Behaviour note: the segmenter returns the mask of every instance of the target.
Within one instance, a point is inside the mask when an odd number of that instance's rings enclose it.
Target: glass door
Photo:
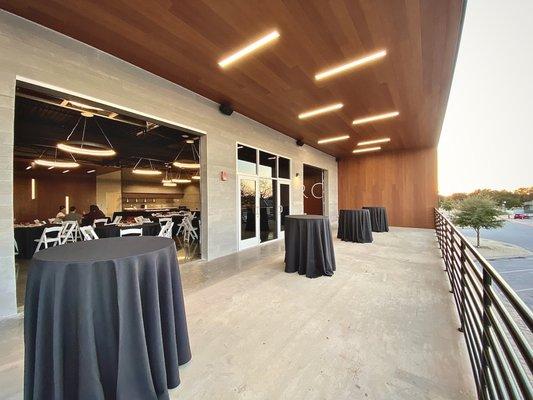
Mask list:
[[[285,217],[290,214],[290,183],[278,182],[278,206],[277,208],[279,225],[278,223],[278,238],[284,238],[285,224]]]
[[[259,197],[260,219],[260,243],[276,239],[278,235],[277,224],[277,191],[278,189],[276,180],[265,178],[267,179],[259,178]]]
[[[242,249],[259,244],[259,212],[258,179],[254,177],[239,177],[239,211],[239,249]]]

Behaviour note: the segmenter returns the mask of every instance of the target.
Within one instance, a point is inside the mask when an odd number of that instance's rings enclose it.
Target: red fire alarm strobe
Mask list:
[[[220,173],[220,177],[221,181],[227,181],[228,179],[227,172],[225,171],[221,171]]]

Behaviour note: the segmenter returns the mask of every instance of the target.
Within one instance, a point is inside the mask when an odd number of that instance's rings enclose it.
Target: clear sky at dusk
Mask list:
[[[533,0],[469,0],[453,82],[438,149],[439,163],[439,192],[446,195],[456,192],[468,192],[478,188],[509,189],[533,185]]]

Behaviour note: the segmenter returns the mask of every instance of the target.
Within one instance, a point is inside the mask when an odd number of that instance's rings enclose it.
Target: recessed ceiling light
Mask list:
[[[399,111],[392,111],[394,112],[389,112],[381,114],[370,116],[369,116],[354,120],[352,123],[354,125],[359,125],[370,122],[385,119],[391,118],[395,117],[399,115]]]
[[[62,171],[63,174],[68,173],[70,170],[67,169],[67,170]]]
[[[219,66],[223,68],[236,61],[255,51],[271,42],[280,37],[279,31],[273,31],[262,37],[256,41],[241,49],[227,57],[218,62]]]
[[[188,138],[190,136],[185,134],[184,134],[180,135],[184,138]]]
[[[32,168],[32,166],[30,165],[26,167],[26,170],[28,170]]]
[[[381,150],[381,147],[379,146],[375,146],[377,147],[372,147],[359,149],[353,150],[353,153],[361,153],[375,151]]]
[[[368,55],[361,58],[356,59],[335,67],[320,72],[315,75],[315,80],[320,80],[328,78],[332,76],[368,63],[374,61],[383,57],[387,54],[386,50],[381,50],[374,53]]]
[[[317,142],[318,144],[322,144],[332,142],[344,140],[349,138],[351,136],[347,135],[342,135],[344,136],[333,137],[326,139],[322,139]]]
[[[359,142],[358,141],[357,146],[362,146],[374,144],[390,142],[392,140],[389,138],[380,138],[382,139],[378,139],[372,140]]]
[[[87,172],[88,174],[96,172],[95,171],[95,169],[91,169],[93,170],[88,170]]]
[[[300,119],[304,119],[321,114],[330,112],[341,109],[343,107],[343,103],[336,103],[330,105],[319,108],[302,113],[298,115],[299,120]]]
[[[46,169],[50,170],[54,169],[54,166],[51,166]]]

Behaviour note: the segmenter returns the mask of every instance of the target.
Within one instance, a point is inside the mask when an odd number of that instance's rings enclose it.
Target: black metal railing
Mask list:
[[[533,313],[495,269],[440,211],[435,210],[435,226],[438,242],[455,301],[460,323],[459,330],[464,334],[479,399],[533,399],[532,379],[533,363],[533,354],[531,346],[533,334]]]

